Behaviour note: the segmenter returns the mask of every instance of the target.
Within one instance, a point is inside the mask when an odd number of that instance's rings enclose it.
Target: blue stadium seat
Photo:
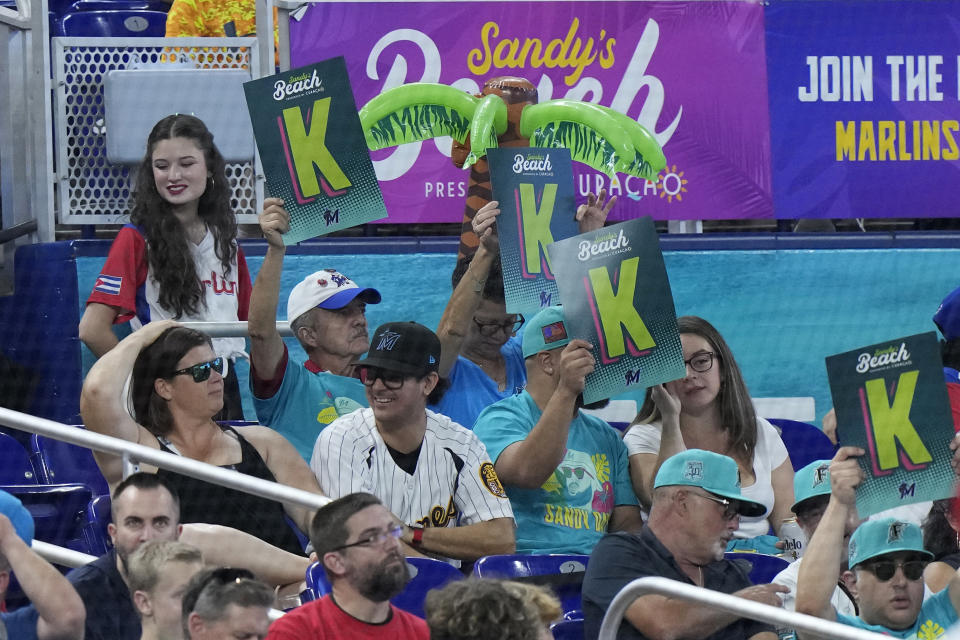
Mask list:
[[[1,489],[19,498],[33,517],[35,525],[35,539],[86,553],[92,553],[88,547],[84,535],[84,525],[86,521],[86,509],[93,496],[89,487],[80,484],[34,485],[2,485]]]
[[[90,502],[86,510],[86,517],[83,529],[84,537],[91,554],[99,556],[104,554],[113,547],[107,528],[112,519],[111,508],[111,499],[109,495],[100,495],[94,497]]]
[[[48,484],[67,483],[80,483],[88,485],[95,496],[110,494],[108,485],[95,461],[90,449],[43,436],[33,435],[31,439],[31,449],[33,453],[34,465],[41,477],[40,481]]]
[[[749,578],[753,584],[765,584],[770,583],[773,578],[790,564],[790,561],[777,556],[758,553],[744,552],[725,552],[724,558],[730,560],[739,560],[748,562],[750,565]]]
[[[37,475],[31,463],[27,450],[12,436],[6,433],[0,433],[0,484],[18,485],[23,484],[37,484]]]
[[[552,624],[550,630],[555,640],[583,640],[584,636],[584,622],[582,618],[575,620],[566,620]]]
[[[412,577],[404,591],[391,600],[394,606],[420,617],[424,617],[423,605],[427,592],[435,588],[439,588],[451,581],[463,578],[463,574],[449,563],[429,558],[410,557],[406,558]],[[305,602],[321,598],[330,592],[331,587],[323,568],[319,563],[313,563],[308,569],[306,575],[307,590],[301,594],[301,600]]]
[[[781,438],[788,451],[794,470],[797,470],[816,460],[823,459],[831,459],[836,452],[836,448],[826,435],[817,426],[803,422],[784,419],[768,418],[768,421],[780,431]]]
[[[589,555],[564,554],[536,555],[514,554],[516,555],[495,555],[482,557],[474,563],[473,573],[478,577],[516,579],[549,586],[561,601],[561,605],[565,618],[582,617],[581,593],[583,576],[589,560]]]
[[[80,37],[161,37],[165,36],[166,13],[158,11],[111,10],[99,11],[70,11],[58,17],[54,35]]]

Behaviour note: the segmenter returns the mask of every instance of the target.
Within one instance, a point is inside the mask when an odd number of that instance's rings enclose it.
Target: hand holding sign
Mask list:
[[[264,238],[271,247],[283,248],[284,246],[282,235],[288,232],[290,227],[290,218],[289,214],[283,207],[283,200],[278,198],[268,198],[264,200],[264,207],[263,211],[260,215],[258,221]]]
[[[856,490],[864,480],[864,476],[857,459],[864,455],[865,451],[858,447],[846,446],[839,449],[831,462],[829,471],[831,486],[831,494],[841,503],[852,507],[856,501]]]
[[[560,354],[559,371],[559,385],[574,395],[580,394],[584,388],[586,376],[594,370],[594,361],[591,351],[593,346],[584,340],[574,339],[564,347]]]
[[[500,215],[499,202],[495,200],[492,200],[479,209],[475,215],[472,224],[473,231],[487,250],[494,254],[499,251],[499,239],[496,226],[497,217]]]

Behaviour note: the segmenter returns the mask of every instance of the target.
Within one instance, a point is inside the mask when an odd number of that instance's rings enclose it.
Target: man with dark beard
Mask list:
[[[116,487],[111,502],[112,522],[107,529],[115,548],[95,561],[68,574],[68,579],[82,598],[87,610],[85,638],[89,640],[139,640],[141,633],[140,619],[133,603],[127,580],[127,560],[143,544],[151,540],[177,540],[181,533],[179,500],[162,478],[155,474],[139,472],[131,475]]]
[[[399,540],[404,529],[384,505],[373,495],[366,493],[351,493],[330,503],[317,511],[312,522],[310,535],[315,551],[331,585],[330,594],[287,613],[271,626],[267,640],[321,640],[327,638],[374,638],[378,640],[405,639],[429,639],[429,629],[423,620],[393,606],[388,600],[403,591],[410,578]]]
[[[568,553],[589,554],[606,531],[640,530],[642,523],[639,506],[630,481],[627,451],[617,431],[602,420],[580,411],[586,376],[595,368],[590,343],[569,337],[560,305],[541,310],[524,328],[522,346],[528,381],[525,391],[489,406],[479,416],[473,430],[485,445],[511,501],[517,525],[516,553]]]

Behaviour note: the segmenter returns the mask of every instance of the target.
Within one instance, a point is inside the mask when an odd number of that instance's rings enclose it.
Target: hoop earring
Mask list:
[[[210,188],[212,189],[215,185],[215,179],[213,175],[209,175],[208,179],[210,183]]]

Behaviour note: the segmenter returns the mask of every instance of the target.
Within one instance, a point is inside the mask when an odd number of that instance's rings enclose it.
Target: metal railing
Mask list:
[[[248,337],[247,321],[203,322],[196,322],[184,322],[180,323],[182,326],[203,332],[212,338],[233,337]],[[290,328],[289,322],[283,321],[276,321],[277,330],[280,335],[286,337],[294,337],[294,334]]]
[[[124,461],[124,468],[128,469],[136,462],[141,462],[219,485],[235,489],[265,498],[315,509],[330,502],[329,498],[312,493],[209,464],[117,438],[96,433],[0,407],[0,424],[32,433],[49,437],[94,450],[121,456]]]
[[[734,596],[660,577],[645,577],[630,582],[615,596],[604,617],[599,634],[599,640],[615,640],[619,626],[629,605],[640,596],[654,594],[677,598],[744,617],[769,623],[781,628],[790,628],[820,637],[841,640],[878,640],[886,636],[845,625],[759,603]]]

